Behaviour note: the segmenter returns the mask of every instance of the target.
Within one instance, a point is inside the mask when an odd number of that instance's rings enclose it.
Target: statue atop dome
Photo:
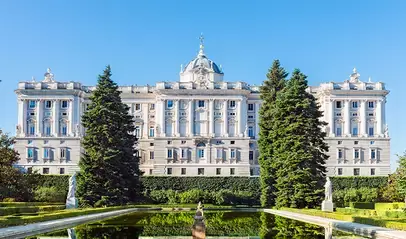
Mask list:
[[[55,82],[54,78],[54,74],[52,73],[50,68],[48,68],[46,73],[44,75],[45,78],[44,78],[43,82]]]
[[[359,81],[360,74],[358,73],[356,67],[355,69],[354,67],[353,72],[350,76],[350,83],[358,83]]]

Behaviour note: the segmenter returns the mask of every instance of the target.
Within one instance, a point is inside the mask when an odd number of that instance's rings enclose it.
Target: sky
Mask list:
[[[397,155],[406,151],[405,97],[403,93],[406,87],[404,70],[406,66],[406,1],[349,0],[331,1],[319,0],[241,1],[209,0],[201,1],[181,0],[165,1],[147,0],[143,1],[71,0],[48,1],[42,0],[0,0],[0,110],[0,128],[14,135],[17,121],[17,104],[15,92],[19,81],[30,81],[32,77],[41,80],[48,67],[52,69],[57,81],[79,81],[86,85],[96,85],[97,77],[107,64],[111,64],[114,80],[120,85],[152,85],[159,81],[179,81],[180,64],[185,65],[196,56],[199,46],[199,37],[202,32],[205,38],[205,53],[218,64],[222,65],[226,81],[244,81],[250,84],[261,84],[274,59],[279,59],[283,67],[290,72],[297,68],[307,75],[309,84],[315,86],[323,82],[345,81],[356,66],[362,81],[383,81],[390,92],[387,98],[387,121],[391,138],[391,156],[392,170],[396,168]]]

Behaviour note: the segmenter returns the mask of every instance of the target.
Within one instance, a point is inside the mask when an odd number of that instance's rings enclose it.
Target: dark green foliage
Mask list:
[[[343,177],[339,176],[341,177],[330,177],[333,187],[333,191],[338,190],[345,190],[351,188],[359,188],[363,187],[370,188],[377,188],[386,187],[388,183],[388,177],[386,176],[372,176],[374,177],[366,176],[349,176]]]
[[[275,60],[272,65],[267,74],[267,80],[264,81],[260,89],[262,104],[259,114],[260,115],[259,122],[260,131],[259,134],[258,145],[260,154],[259,158],[260,170],[261,194],[261,204],[263,207],[268,206],[274,206],[274,196],[275,173],[278,165],[272,163],[272,157],[273,149],[272,144],[273,140],[270,134],[272,130],[272,123],[274,119],[273,111],[277,94],[284,88],[288,73],[280,65],[279,60]]]
[[[383,185],[379,190],[380,199],[378,199],[382,202],[398,202],[403,201],[403,198],[398,189],[398,181],[399,175],[396,173],[389,175],[388,181],[387,185]]]
[[[363,209],[375,209],[375,203],[373,202],[350,202],[349,205],[350,208]]]
[[[397,188],[399,193],[403,198],[406,204],[406,150],[403,155],[398,155],[399,159],[398,161],[399,165],[396,171],[397,177]]]
[[[273,112],[274,119],[272,122],[272,129],[270,133],[272,139],[272,165],[276,165],[275,170],[276,181],[275,185],[276,207],[292,207],[299,208],[319,206],[324,196],[325,172],[326,172],[325,163],[328,157],[325,152],[329,149],[324,139],[325,135],[321,128],[327,124],[320,121],[322,114],[313,95],[305,91],[308,87],[306,76],[296,69],[292,75],[285,88],[277,95]]]
[[[78,197],[81,205],[95,206],[116,205],[120,205],[137,200],[141,192],[140,188],[139,177],[141,173],[139,170],[139,158],[135,156],[136,152],[135,145],[137,140],[133,133],[135,129],[134,122],[129,112],[128,106],[122,103],[117,84],[111,80],[111,71],[108,65],[101,76],[100,74],[97,86],[90,97],[91,102],[87,110],[82,117],[82,123],[86,130],[86,134],[82,141],[84,152],[80,160],[79,165],[81,170],[78,180]]]
[[[378,196],[378,189],[376,188],[359,188],[357,189],[353,188],[349,188],[351,189],[333,191],[333,200],[337,208],[338,207],[347,207],[349,206],[351,202],[377,202],[379,197]]]
[[[53,205],[51,206],[35,206],[15,207],[6,207],[4,208],[0,207],[0,216],[1,216],[26,213],[34,213],[48,211],[52,211],[61,210],[65,209],[65,205]]]
[[[54,186],[50,186],[52,187],[41,187],[37,188],[34,194],[34,197],[35,201],[40,202],[65,202],[66,198],[66,190],[58,190],[58,188]]]

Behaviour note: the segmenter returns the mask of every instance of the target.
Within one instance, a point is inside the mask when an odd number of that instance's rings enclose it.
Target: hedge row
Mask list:
[[[17,207],[8,207],[0,208],[0,216],[11,215],[16,214],[35,213],[46,211],[52,211],[61,210],[65,209],[65,205],[55,205],[51,206],[37,206]]]
[[[349,176],[347,177],[332,177],[330,178],[332,182],[333,187],[333,191],[340,190],[344,190],[352,188],[375,188],[377,189],[386,186],[388,183],[388,177],[386,176],[363,177],[357,176]]]

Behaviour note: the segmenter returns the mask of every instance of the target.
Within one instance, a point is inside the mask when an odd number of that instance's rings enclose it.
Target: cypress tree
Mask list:
[[[274,163],[278,165],[276,171],[276,181],[275,185],[276,207],[294,207],[298,208],[318,206],[322,199],[324,194],[325,175],[326,171],[325,162],[328,157],[325,153],[328,149],[328,147],[324,140],[325,134],[321,128],[327,123],[319,121],[322,114],[316,101],[315,97],[306,91],[308,87],[306,76],[296,69],[292,75],[285,88],[276,96],[275,107],[271,110],[274,118],[272,122],[272,129],[270,133],[272,139],[273,159]]]
[[[260,155],[259,154],[260,171],[261,193],[261,206],[272,206],[274,203],[274,197],[273,193],[275,180],[274,176],[275,172],[272,163],[272,141],[269,134],[270,134],[273,119],[272,110],[276,99],[277,93],[281,91],[284,87],[288,73],[280,65],[279,60],[275,60],[272,65],[267,74],[267,80],[264,81],[260,89],[260,96],[262,100],[262,105],[260,111],[259,125],[260,129],[258,143]]]
[[[92,93],[90,97],[91,102],[82,118],[82,123],[86,130],[86,133],[82,142],[84,150],[79,163],[80,169],[80,174],[78,178],[78,195],[81,205],[90,206],[119,205],[136,200],[140,192],[140,185],[139,178],[140,174],[139,165],[139,159],[135,147],[137,140],[133,133],[135,129],[133,118],[129,113],[129,107],[121,101],[120,92],[116,83],[111,80],[111,71],[110,66],[107,66],[102,75],[99,75],[98,83],[96,88]]]

